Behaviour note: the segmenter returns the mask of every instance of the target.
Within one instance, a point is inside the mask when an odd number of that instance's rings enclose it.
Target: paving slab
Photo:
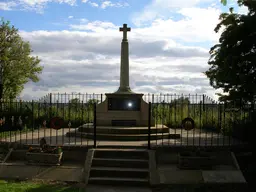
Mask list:
[[[242,171],[202,171],[203,178],[205,183],[246,183],[246,181],[241,172]]]
[[[85,190],[87,192],[149,192],[153,191],[149,188],[133,187],[122,187],[114,186],[116,187],[108,186],[104,186],[92,185],[88,185]]]
[[[51,180],[60,181],[77,182],[82,182],[83,180],[83,167],[52,167],[37,176],[36,178],[41,180]]]
[[[158,172],[160,179],[160,184],[192,184],[203,183],[203,181],[202,172],[199,170],[175,170],[172,168],[170,168],[170,169],[166,167],[167,168],[158,170]]]
[[[47,167],[35,166],[30,166],[18,165],[13,166],[5,165],[0,165],[0,179],[15,179],[30,180],[35,177],[39,174],[47,169]]]

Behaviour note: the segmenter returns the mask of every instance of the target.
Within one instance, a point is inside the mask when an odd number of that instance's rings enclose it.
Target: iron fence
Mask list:
[[[74,145],[95,147],[95,145],[115,145],[119,146],[122,145],[161,146],[224,146],[243,145],[252,140],[251,136],[253,132],[254,112],[250,110],[252,106],[239,106],[236,104],[219,103],[205,95],[148,94],[143,96],[143,100],[150,104],[150,118],[154,118],[155,126],[148,126],[147,130],[142,130],[146,135],[146,139],[136,141],[122,140],[118,141],[118,139],[105,141],[101,140],[100,129],[96,123],[96,117],[95,104],[105,101],[105,95],[101,94],[50,94],[36,101],[1,101],[0,106],[0,136],[1,142],[15,142],[25,144],[37,145],[43,136],[50,145]],[[193,121],[182,122],[186,118],[190,118]],[[55,117],[59,117],[58,121],[54,122]]]

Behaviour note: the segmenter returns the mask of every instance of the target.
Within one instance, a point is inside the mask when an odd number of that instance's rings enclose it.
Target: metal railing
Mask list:
[[[147,147],[170,146],[223,146],[244,145],[249,141],[252,131],[254,116],[254,112],[250,110],[250,106],[243,107],[235,105],[223,103],[219,103],[204,95],[147,94],[143,96],[143,100],[149,103],[149,110],[150,118],[154,118],[155,126],[149,124],[147,133],[148,137],[145,141],[137,141],[133,144]],[[50,145],[74,145],[94,147],[99,143],[104,146],[108,141],[102,141],[97,137],[99,128],[96,123],[96,103],[104,102],[105,96],[101,94],[50,94],[36,101],[1,101],[0,106],[0,142],[15,142],[23,144],[39,144],[40,139],[44,137]],[[192,118],[194,126],[192,130],[192,123],[184,125],[181,122],[186,118]],[[109,141],[113,145],[129,145],[133,142],[114,142]],[[53,123],[54,117],[60,117],[61,128],[59,130],[58,122]],[[166,126],[169,130],[169,136],[159,130],[166,128]],[[77,128],[82,125],[84,125],[82,134]],[[152,139],[152,132],[154,132],[156,139]],[[94,123],[93,128],[89,123]]]

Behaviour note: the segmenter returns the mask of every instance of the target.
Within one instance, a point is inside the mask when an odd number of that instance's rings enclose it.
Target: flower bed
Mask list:
[[[61,165],[61,161],[63,152],[59,153],[60,154],[55,154],[40,152],[37,153],[33,152],[27,152],[26,154],[26,158],[28,162],[28,164],[37,164],[54,165]]]
[[[26,157],[28,164],[36,164],[53,165],[60,165],[61,163],[63,153],[61,147],[54,147],[54,148],[47,145],[45,140],[43,137],[40,142],[40,146],[41,147],[37,148],[30,147],[27,153],[26,152]]]

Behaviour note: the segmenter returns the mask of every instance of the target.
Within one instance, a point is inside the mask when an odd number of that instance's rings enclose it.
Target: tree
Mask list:
[[[227,0],[221,0],[221,2],[225,7],[227,4]],[[241,2],[242,4],[242,1],[247,1],[245,0],[238,0],[240,5]],[[251,0],[252,1],[254,0]],[[249,0],[249,1],[250,1],[250,0]]]
[[[96,99],[89,99],[86,103],[89,105],[93,105],[95,102],[97,105],[100,101]]]
[[[0,27],[0,66],[2,75],[3,93],[3,98],[14,99],[19,95],[24,88],[24,85],[31,80],[33,82],[38,82],[39,78],[38,75],[43,71],[43,67],[39,66],[40,60],[36,57],[30,56],[32,50],[31,50],[29,42],[25,42],[18,33],[18,29],[13,26],[11,26],[9,21],[6,22],[2,17]]]
[[[190,101],[188,97],[182,97],[184,96],[180,97],[176,99],[175,99],[170,103],[175,104],[179,104],[186,105],[190,104]]]
[[[82,102],[77,98],[72,98],[74,99],[70,99],[69,101],[70,105],[70,108],[77,111],[77,110],[81,108],[82,104]]]
[[[226,6],[227,2],[227,0],[221,0],[221,3]]]
[[[74,104],[82,103],[81,102],[78,98],[74,98],[72,99],[71,100],[70,98],[69,103]]]
[[[222,27],[223,31],[219,39],[219,43],[213,46],[210,50],[211,55],[208,63],[211,67],[205,73],[210,80],[210,85],[216,89],[222,89],[225,94],[219,94],[219,101],[238,101],[244,103],[253,102],[255,101],[256,91],[256,27],[256,1],[244,1],[238,0],[239,5],[247,6],[249,11],[246,15],[233,13],[233,9],[231,8],[229,13],[222,13],[220,16],[220,23],[215,27],[215,32],[219,32]]]

